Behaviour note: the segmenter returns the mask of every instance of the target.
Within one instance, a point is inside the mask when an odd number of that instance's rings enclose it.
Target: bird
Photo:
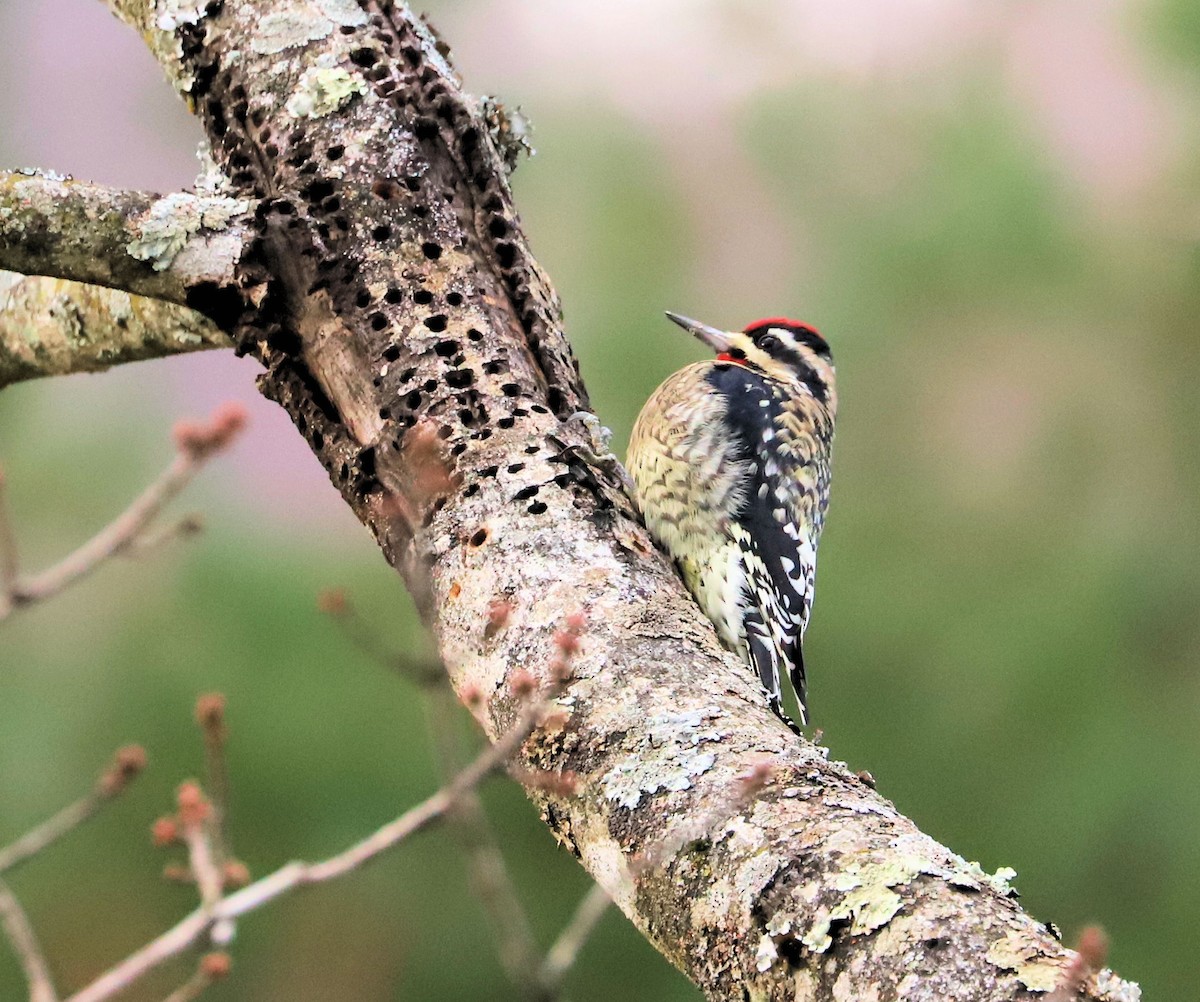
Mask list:
[[[814,327],[782,316],[757,320],[740,331],[725,331],[668,311],[666,316],[715,351],[715,357],[687,365],[669,376],[649,397],[631,431],[626,460],[636,504],[652,536],[674,560],[689,591],[716,628],[720,641],[756,671],[771,709],[794,730],[799,730],[783,710],[781,676],[786,672],[795,691],[802,723],[808,723],[807,682],[801,645],[813,603],[817,549],[829,502],[836,396],[834,364],[828,343]]]

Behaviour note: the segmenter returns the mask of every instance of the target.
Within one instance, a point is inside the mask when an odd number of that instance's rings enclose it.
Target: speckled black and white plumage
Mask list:
[[[782,716],[781,675],[788,673],[807,723],[806,682],[801,643],[812,607],[817,546],[829,498],[831,449],[836,401],[832,361],[825,341],[808,326],[782,319],[762,321],[741,332],[720,332],[678,317],[678,321],[718,350],[717,358],[687,366],[669,377],[653,394],[639,416],[631,436],[627,464],[635,484],[637,500],[650,531],[676,561],[691,592],[717,628],[722,641],[757,670],[772,708]]]

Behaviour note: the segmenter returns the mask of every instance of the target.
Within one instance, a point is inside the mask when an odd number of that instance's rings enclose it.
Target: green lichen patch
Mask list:
[[[604,775],[602,782],[606,799],[630,809],[637,807],[644,796],[664,791],[678,792],[690,788],[692,778],[709,770],[716,761],[715,753],[702,749],[705,744],[719,741],[725,733],[714,727],[704,727],[704,720],[717,718],[720,714],[718,707],[708,707],[702,710],[662,715],[651,720],[644,740],[637,748],[631,749]]]
[[[155,201],[147,213],[133,221],[134,238],[126,245],[127,252],[136,259],[150,262],[154,271],[165,271],[192,236],[201,230],[216,231],[225,228],[233,218],[246,212],[250,204],[244,200],[220,197],[201,197],[184,193],[173,193]]]
[[[1005,937],[994,942],[987,952],[986,959],[998,967],[1015,972],[1017,978],[1028,990],[1036,992],[1049,992],[1054,990],[1062,978],[1063,970],[1060,962],[1047,957],[1034,937],[1025,931],[1011,929]]]
[[[357,95],[365,94],[367,90],[365,82],[342,67],[317,65],[308,69],[302,74],[296,89],[286,103],[286,110],[292,115],[299,118],[322,118],[336,111]]]

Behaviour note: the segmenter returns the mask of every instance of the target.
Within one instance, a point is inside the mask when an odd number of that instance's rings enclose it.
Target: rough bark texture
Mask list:
[[[380,0],[229,0],[206,5],[111,0],[111,6],[139,28],[205,123],[215,154],[240,197],[259,200],[257,239],[238,267],[239,296],[188,297],[265,363],[262,390],[285,406],[350,503],[416,592],[459,692],[481,693],[476,716],[494,739],[517,713],[508,682],[520,669],[545,677],[555,652],[553,633],[566,615],[582,611],[589,622],[559,723],[535,733],[522,750],[529,765],[578,776],[574,795],[530,790],[547,823],[655,945],[712,999],[1027,1000],[1054,987],[1071,955],[1045,928],[1019,910],[1002,885],[919,832],[891,804],[771,716],[748,669],[723,650],[664,556],[653,546],[612,474],[592,455],[602,450],[570,416],[588,406],[551,288],[528,253],[511,201],[502,157],[477,106],[463,94],[435,39],[404,7]],[[1082,999],[1134,1000],[1137,988],[1104,974],[1089,981]],[[430,438],[454,471],[440,481],[427,475]]]
[[[0,272],[0,388],[21,380],[80,372],[99,372],[117,364],[188,352],[231,347],[230,338],[203,315],[184,307],[118,290],[42,277],[22,277]]]
[[[28,275],[41,275],[110,287],[187,306],[189,291],[197,285],[223,287],[233,280],[234,269],[247,239],[245,225],[252,203],[243,199],[180,193],[163,196],[140,192],[116,190],[57,175],[32,172],[0,172],[0,268]]]

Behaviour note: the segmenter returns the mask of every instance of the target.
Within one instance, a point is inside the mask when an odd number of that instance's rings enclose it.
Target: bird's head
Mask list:
[[[716,362],[740,365],[759,372],[767,378],[807,384],[817,397],[832,396],[834,384],[834,370],[831,352],[826,341],[814,328],[801,322],[781,317],[768,318],[755,321],[741,331],[724,331],[668,311],[666,316],[718,352]]]

